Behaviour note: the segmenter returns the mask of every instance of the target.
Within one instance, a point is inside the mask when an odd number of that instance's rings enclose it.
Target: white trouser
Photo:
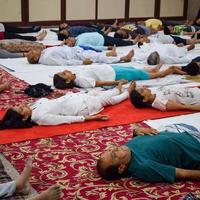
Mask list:
[[[114,105],[119,103],[128,98],[129,95],[127,91],[123,92],[124,93],[119,94],[119,90],[116,88],[111,90],[100,92],[98,93],[96,97],[100,100],[103,107],[109,105]]]
[[[80,60],[90,59],[91,60],[95,63],[109,63],[107,64],[114,63],[118,63],[120,60],[121,59],[117,56],[118,57],[106,56],[106,52],[96,52],[89,50],[85,51],[83,51],[83,52],[77,55],[78,56]]]
[[[15,181],[11,181],[9,182],[0,184],[0,198],[3,197],[9,197],[13,195],[13,194],[16,190],[16,183]]]

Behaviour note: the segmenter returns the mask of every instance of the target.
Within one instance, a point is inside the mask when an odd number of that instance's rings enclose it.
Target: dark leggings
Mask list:
[[[15,27],[9,26],[4,24],[5,32],[18,33],[28,33],[37,32],[31,27]]]
[[[36,37],[32,36],[24,36],[14,33],[9,32],[5,32],[4,34],[4,38],[7,39],[20,39],[32,41],[36,41],[38,39]]]
[[[115,46],[113,45],[120,46],[128,46],[133,45],[133,42],[132,41],[128,41],[118,38],[110,37],[112,36],[103,35],[104,39],[104,46]]]
[[[170,35],[174,40],[176,44],[184,43],[182,44],[187,45],[187,43],[186,39],[184,39],[180,37],[172,35]]]

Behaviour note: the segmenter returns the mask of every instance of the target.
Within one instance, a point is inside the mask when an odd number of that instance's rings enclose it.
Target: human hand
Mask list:
[[[136,89],[136,82],[135,81],[131,81],[130,85],[128,89],[129,94],[134,90]]]
[[[89,59],[87,58],[83,61],[83,65],[88,65],[92,64],[92,61]]]
[[[136,135],[138,136],[149,135],[151,136],[159,134],[157,133],[159,132],[155,129],[151,128],[149,128],[138,127],[134,129],[133,132],[133,136]]]
[[[99,114],[95,115],[87,115],[83,117],[85,117],[85,121],[89,121],[96,120],[105,121],[109,119],[109,116],[108,115],[104,115]]]

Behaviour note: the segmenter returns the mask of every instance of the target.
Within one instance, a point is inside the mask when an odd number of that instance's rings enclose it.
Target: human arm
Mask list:
[[[184,180],[188,180],[195,181],[195,180],[197,181],[198,180],[199,182],[200,178],[200,170],[194,170],[186,169],[176,168],[175,171],[176,175],[176,179],[179,180],[179,179]]]
[[[200,111],[200,106],[196,105],[198,106],[194,105],[185,105],[172,100],[168,100],[166,104],[166,110],[187,110]]]
[[[109,116],[108,115],[104,115],[98,114],[96,115],[89,115],[85,116],[85,121],[91,121],[96,120],[105,121],[109,119]]]
[[[103,81],[97,80],[95,86],[97,87],[104,86],[108,86],[120,84],[118,83],[121,81],[122,84],[124,84],[128,83],[128,81],[123,79],[121,80],[115,81]]]
[[[70,60],[62,59],[64,58],[59,58],[52,56],[51,57],[45,58],[40,61],[40,64],[49,65],[63,66],[68,65],[82,65],[83,63],[83,61],[79,60],[73,60],[75,59]]]
[[[152,128],[142,127],[138,125],[133,124],[135,125],[131,126],[133,127],[133,136],[138,136],[147,135],[151,135],[151,136],[159,134],[158,133],[158,131],[157,130]]]

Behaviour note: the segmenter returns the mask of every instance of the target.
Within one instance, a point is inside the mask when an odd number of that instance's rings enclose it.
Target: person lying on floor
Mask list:
[[[18,27],[11,27],[5,24],[0,23],[0,40],[7,39],[22,39],[32,41],[40,41],[44,39],[46,37],[47,33],[46,31],[42,31],[36,36],[26,36],[18,34],[16,33],[24,33],[33,32],[37,32],[41,30],[41,27],[22,28]]]
[[[43,50],[46,47],[42,44],[37,42],[21,40],[9,39],[11,40],[1,40],[0,43],[0,58],[16,58],[25,57],[26,53],[30,51],[30,50],[37,49]]]
[[[200,56],[195,58],[188,64],[189,65],[183,66],[182,65],[181,70],[185,72],[189,75],[194,76],[200,74]]]
[[[134,40],[130,39],[131,40],[125,40],[118,38],[110,37],[112,36],[103,35],[97,32],[94,32],[90,33],[85,33],[81,34],[75,38],[76,37],[70,37],[65,40],[65,44],[72,47],[75,46],[89,46],[94,48],[98,50],[105,50],[115,45],[116,46],[130,46],[136,44],[138,40],[137,40],[138,38]]]
[[[172,44],[151,43],[150,43],[148,44],[143,45],[135,51],[135,54],[133,59],[131,60],[141,62],[146,62],[150,65],[155,65],[161,62],[162,62],[166,63],[164,64],[187,63],[191,61],[191,58],[187,56],[187,52],[195,48],[194,44],[187,47],[186,46],[182,47],[177,47],[176,45]]]
[[[189,88],[179,87],[181,88],[173,87],[166,87],[166,86],[158,88],[155,92],[153,92],[149,89],[147,87],[143,87],[136,89],[136,83],[134,84],[135,89],[130,93],[130,100],[133,105],[138,108],[145,108],[152,107],[159,110],[163,111],[176,110],[187,110],[200,111],[200,89],[198,88]]]
[[[69,47],[65,45],[64,46],[60,46],[52,47],[46,49],[42,51],[38,49],[36,50],[32,50],[26,54],[27,59],[30,64],[35,64],[37,63],[47,65],[80,65],[84,64],[85,65],[93,63],[109,63],[126,62],[130,62],[134,54],[133,50],[130,51],[126,56],[118,57],[116,52],[116,48],[114,46],[113,49],[109,52],[98,52],[91,50],[84,50],[83,48],[79,47]]]
[[[171,26],[173,25],[165,26],[164,27],[164,34],[168,35],[172,34],[173,35],[187,35],[191,36],[197,34],[195,33],[200,34],[200,27],[188,25],[184,24],[186,25],[179,25]]]
[[[104,109],[105,106],[117,104],[128,98],[129,94],[132,90],[132,85],[130,85],[129,89],[122,92],[122,87],[123,81],[119,81],[118,88],[114,89],[91,94],[87,93],[68,93],[65,95],[56,99],[52,99],[42,98],[35,102],[32,106],[28,106],[20,105],[20,106],[8,109],[3,118],[0,122],[0,129],[19,128],[26,128],[30,127],[34,125],[51,125],[68,124],[78,122],[82,122],[94,120],[107,120],[109,116],[97,114]]]
[[[168,69],[163,71],[159,71],[162,64],[158,64],[155,68],[148,70],[137,69],[131,66],[109,65],[93,65],[89,67],[85,68],[74,74],[71,71],[65,70],[61,72],[54,74],[53,81],[55,87],[59,89],[72,88],[75,86],[83,88],[90,88],[102,86],[108,86],[117,85],[120,80],[124,78],[124,84],[128,82],[128,81],[137,80],[145,80],[163,77],[173,73],[185,75],[183,74],[186,74],[177,67],[172,67]]]
[[[178,36],[170,35],[166,35],[159,33],[158,34],[150,35],[152,36],[143,35],[139,37],[139,42],[138,46],[140,46],[144,43],[153,43],[170,44],[177,44],[175,45],[182,47],[180,46],[195,44],[200,42],[200,40],[196,38],[189,39],[185,39]]]
[[[158,182],[167,182],[172,183],[176,181],[181,180],[200,181],[200,137],[198,139],[190,132],[177,133],[165,131],[158,133],[155,129],[147,128],[137,128],[133,131],[137,136],[132,139],[126,143],[122,146],[114,146],[108,150],[102,153],[100,157],[97,162],[97,169],[100,176],[105,179],[110,181],[118,179],[127,177],[138,178],[142,180],[142,181],[155,183]]]
[[[2,75],[0,73],[0,93],[6,90],[9,90],[11,87],[11,82],[7,81],[9,82],[4,82]]]
[[[0,183],[0,198],[6,198],[10,197],[15,193],[20,193],[26,195],[30,192],[29,178],[30,178],[32,167],[33,158],[28,158],[28,159],[25,166],[23,171],[22,172],[17,178],[16,180],[4,183]],[[59,187],[60,186],[55,185],[53,186],[50,187],[50,188],[31,198],[28,198],[28,200],[58,200],[60,197],[61,193]]]
[[[65,23],[64,23],[59,26],[59,27],[59,31],[57,32],[58,40],[60,40],[62,41],[68,38],[69,37],[76,37],[81,34],[84,33],[95,32],[99,32],[100,34],[107,35],[111,30],[112,32],[112,28],[107,28],[107,29],[104,27],[96,25],[89,25],[89,23],[86,27],[86,25],[80,25],[70,26],[72,27],[67,26],[66,28],[61,28],[63,29],[60,28],[61,26],[65,26]]]

